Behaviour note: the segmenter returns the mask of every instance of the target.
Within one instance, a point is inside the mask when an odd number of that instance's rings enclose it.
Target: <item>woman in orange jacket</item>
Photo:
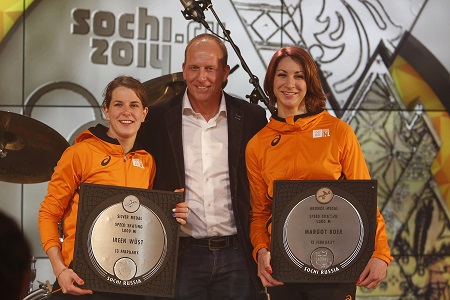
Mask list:
[[[119,76],[109,83],[104,92],[103,110],[109,123],[109,128],[99,124],[84,131],[76,139],[74,145],[66,149],[56,167],[48,186],[48,193],[42,203],[39,212],[38,223],[43,248],[50,260],[56,280],[53,290],[58,292],[52,295],[52,299],[127,299],[143,299],[145,297],[98,292],[94,293],[90,290],[80,288],[85,282],[70,267],[74,254],[74,248],[79,196],[80,183],[90,183],[148,189],[152,188],[156,167],[153,157],[135,142],[137,132],[145,118],[148,110],[148,101],[145,88],[138,80],[127,76]],[[188,210],[187,204],[181,203],[172,211],[178,222],[185,224]],[[58,228],[61,219],[65,237],[61,243]]]
[[[251,240],[254,248],[253,255],[258,264],[258,274],[264,286],[269,288],[272,299],[355,299],[356,285],[375,289],[385,277],[387,267],[392,260],[386,234],[384,219],[377,208],[377,227],[374,253],[360,276],[356,284],[310,283],[281,283],[272,276],[272,268],[270,264],[270,239],[271,229],[270,225],[274,180],[336,180],[344,178],[349,179],[371,179],[358,141],[351,127],[346,123],[324,111],[326,97],[323,92],[315,62],[305,50],[299,47],[286,47],[278,50],[269,63],[264,83],[264,88],[269,97],[270,105],[276,106],[276,112],[271,118],[269,123],[249,141],[246,150],[246,161],[251,193],[251,206],[252,210],[250,230]]]

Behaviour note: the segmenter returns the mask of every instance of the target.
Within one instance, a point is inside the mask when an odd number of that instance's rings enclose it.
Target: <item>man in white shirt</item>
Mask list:
[[[228,299],[256,299],[261,287],[257,276],[256,265],[251,255],[252,248],[249,238],[249,190],[245,160],[245,150],[247,141],[267,123],[265,110],[259,106],[231,96],[223,92],[222,87],[227,80],[230,70],[227,61],[227,50],[221,39],[209,34],[202,34],[191,40],[186,48],[183,66],[183,74],[187,87],[185,93],[150,106],[146,121],[142,125],[138,135],[138,142],[155,157],[157,168],[153,189],[172,191],[179,188],[184,188],[185,201],[189,203],[189,213],[186,225],[181,226],[180,252],[178,261],[176,299],[209,299],[213,300]]]

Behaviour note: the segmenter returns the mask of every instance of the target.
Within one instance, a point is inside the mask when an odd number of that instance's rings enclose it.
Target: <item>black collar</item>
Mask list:
[[[316,115],[324,111],[324,109],[320,109],[314,112],[308,112],[303,114],[295,115],[294,118],[294,122],[301,118],[304,118],[310,116]],[[273,114],[272,117],[273,118],[281,122],[286,122],[286,119],[278,116],[277,114]]]

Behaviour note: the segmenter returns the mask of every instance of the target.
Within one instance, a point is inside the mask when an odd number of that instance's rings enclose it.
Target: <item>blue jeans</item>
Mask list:
[[[221,249],[212,251],[207,248],[193,245],[186,245],[178,261],[177,272],[177,282],[176,299],[203,300],[242,300],[255,299],[256,295],[255,289],[250,278],[247,262],[241,250],[237,249],[236,245]]]

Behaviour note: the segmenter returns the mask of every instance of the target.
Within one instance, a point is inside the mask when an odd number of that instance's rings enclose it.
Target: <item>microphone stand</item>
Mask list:
[[[225,29],[225,27],[214,10],[212,4],[209,0],[203,0],[204,2],[205,10],[210,9],[213,14],[219,25],[222,29],[225,36],[230,44],[237,55],[239,59],[244,70],[246,71],[250,78],[249,82],[255,87],[250,95],[246,95],[246,98],[249,98],[250,102],[256,104],[260,101],[264,103],[271,113],[274,114],[274,107],[270,106],[268,98],[259,84],[259,80],[257,76],[253,74],[242,56],[240,50],[237,46],[233,41],[230,35],[230,31]]]

